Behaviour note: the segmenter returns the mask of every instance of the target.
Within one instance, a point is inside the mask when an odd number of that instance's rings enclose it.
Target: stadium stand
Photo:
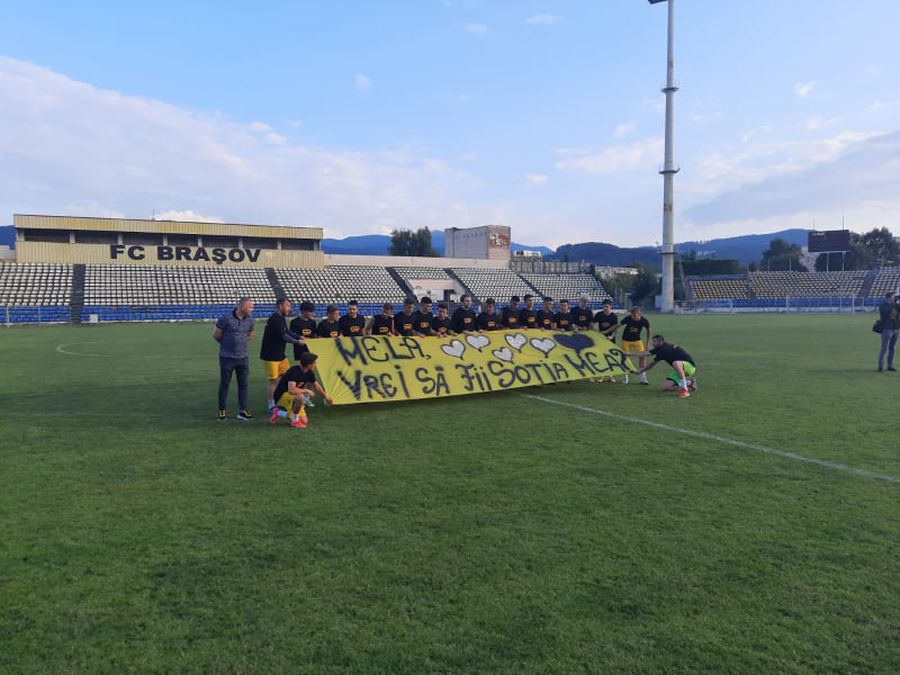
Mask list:
[[[583,293],[587,293],[591,298],[593,304],[599,304],[610,295],[599,280],[593,274],[583,273],[567,273],[563,274],[543,273],[523,273],[519,275],[541,295],[550,296],[556,299],[576,299]]]
[[[749,289],[747,277],[729,277],[727,278],[689,278],[688,283],[690,290],[690,297],[696,301],[723,300],[747,300],[749,296]]]
[[[402,303],[405,294],[403,290],[391,276],[385,267],[348,266],[334,266],[324,269],[276,269],[275,273],[288,296],[295,299],[307,299],[316,304],[341,303],[354,299],[363,304],[376,304],[386,302]]]
[[[401,267],[392,267],[404,280],[427,279],[450,279],[449,275],[445,269],[437,267]]]
[[[100,321],[175,320],[215,318],[232,306],[241,295],[253,297],[260,312],[274,306],[274,292],[263,269],[239,269],[224,267],[202,267],[87,265],[85,269],[84,303],[81,314],[82,320],[95,314]]]
[[[900,287],[900,267],[888,267],[879,270],[872,284],[871,289],[868,294],[871,298],[878,300],[887,292],[896,292]]]
[[[140,305],[144,306],[189,304],[200,305],[231,305],[241,296],[251,296],[259,303],[274,304],[274,293],[263,269],[238,269],[223,267],[190,267],[86,265],[84,301],[86,305]]]
[[[858,296],[862,288],[867,273],[863,271],[845,272],[757,272],[749,274],[751,295],[759,299],[802,298],[854,298]]]
[[[65,306],[69,305],[72,280],[72,266],[68,265],[33,263],[26,264],[0,264],[0,305],[19,306]]]
[[[469,289],[479,302],[491,297],[502,303],[513,295],[538,294],[538,292],[519,276],[507,269],[453,268],[452,271],[461,282]]]
[[[408,290],[403,287],[406,279],[453,279],[471,291],[479,303],[492,296],[502,305],[513,295],[549,295],[574,301],[581,293],[589,293],[595,306],[610,295],[591,273],[515,273],[508,269],[483,268],[395,267],[336,265],[323,269],[294,269],[117,265],[70,265],[35,263],[4,263],[0,265],[0,320],[8,323],[92,320],[94,314],[100,321],[171,320],[198,320],[218,317],[245,294],[255,298],[258,317],[271,311],[277,293],[285,292],[293,301],[312,300],[320,317],[326,304],[336,304],[344,311],[347,301],[357,299],[364,316],[378,313],[383,302],[392,302],[399,309]],[[851,272],[757,272],[746,275],[687,277],[687,299],[704,308],[808,308],[859,307],[876,305],[886,292],[900,289],[900,266],[878,270]]]

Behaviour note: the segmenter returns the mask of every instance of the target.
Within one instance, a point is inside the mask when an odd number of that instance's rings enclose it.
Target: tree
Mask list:
[[[630,296],[633,302],[637,305],[641,305],[649,298],[654,298],[660,291],[660,281],[654,269],[646,265],[640,264],[633,265],[638,269],[638,273],[632,277],[633,281]]]
[[[900,256],[900,251],[892,233],[888,229],[883,227],[874,229],[861,235],[860,240],[861,244],[871,256],[875,265],[882,265],[896,262]]]
[[[816,261],[816,271],[835,270],[840,270],[843,261],[843,270],[866,270],[897,262],[900,257],[900,249],[891,232],[886,228],[875,228],[863,234],[851,233],[850,242],[850,250],[844,254],[839,253],[825,254],[820,255]]]
[[[802,250],[800,246],[795,244],[790,244],[782,238],[776,238],[771,240],[769,248],[763,254],[760,266],[760,270],[775,271],[785,271],[789,270],[798,271],[807,271],[805,267],[800,262],[800,257]]]
[[[433,249],[431,241],[431,233],[428,227],[424,227],[414,231],[407,229],[396,229],[391,232],[390,256],[398,256],[438,257],[438,253]]]

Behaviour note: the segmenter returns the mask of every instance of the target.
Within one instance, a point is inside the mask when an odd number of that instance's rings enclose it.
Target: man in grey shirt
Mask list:
[[[248,409],[248,392],[249,362],[248,343],[253,335],[254,326],[251,315],[255,306],[251,298],[241,298],[236,308],[218,319],[213,334],[213,339],[219,343],[220,379],[218,394],[218,420],[223,421],[227,418],[226,405],[229,388],[233,372],[237,374],[239,409],[236,419],[244,421],[252,420],[253,416]]]

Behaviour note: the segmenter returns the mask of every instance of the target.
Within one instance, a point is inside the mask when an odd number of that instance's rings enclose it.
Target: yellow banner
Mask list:
[[[607,376],[618,376],[634,370],[626,354],[599,332],[516,331],[512,330],[428,338],[379,336],[318,339],[309,347],[318,356],[317,371],[320,379],[336,405],[420,399],[502,391],[515,388]]]

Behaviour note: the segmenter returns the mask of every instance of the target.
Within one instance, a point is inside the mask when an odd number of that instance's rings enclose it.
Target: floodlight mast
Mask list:
[[[679,169],[674,160],[674,94],[678,89],[674,76],[674,0],[649,0],[650,4],[668,3],[667,58],[667,76],[666,85],[662,90],[666,97],[665,124],[665,152],[664,165],[660,172],[664,178],[663,224],[662,269],[662,279],[661,312],[673,312],[674,305],[674,178]]]

